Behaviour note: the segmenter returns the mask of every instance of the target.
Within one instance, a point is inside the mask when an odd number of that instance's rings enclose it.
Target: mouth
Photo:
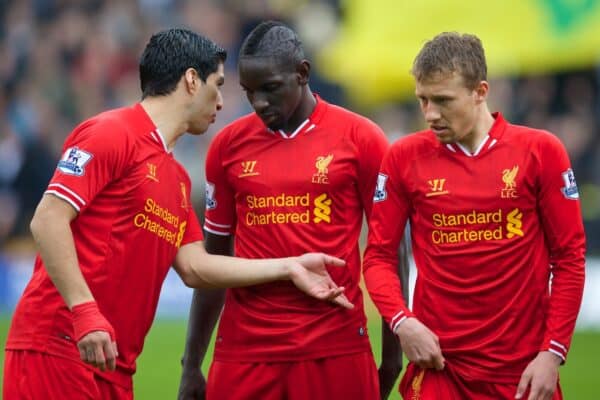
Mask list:
[[[441,136],[447,133],[448,133],[449,129],[447,127],[443,126],[437,126],[433,125],[431,126],[430,127],[431,131],[437,136]]]
[[[270,112],[266,112],[268,113],[263,113],[259,114],[259,116],[264,123],[265,125],[269,126],[271,125],[277,120],[278,116],[276,113]]]

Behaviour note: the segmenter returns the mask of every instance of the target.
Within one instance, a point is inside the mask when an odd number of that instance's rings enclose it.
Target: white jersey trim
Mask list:
[[[204,226],[204,230],[205,230],[208,232],[221,236],[230,236],[231,234],[232,233],[226,232],[218,231],[210,228],[205,225]]]
[[[302,130],[308,123],[310,119],[307,119],[299,125],[292,133],[288,135],[282,130],[277,130],[284,139],[291,139],[298,135]]]
[[[550,343],[551,344],[560,348],[566,352],[567,350],[567,348],[565,346],[554,340],[551,340]]]
[[[205,218],[205,222],[209,223],[209,224],[217,227],[226,228],[230,228],[231,226],[231,224],[219,224],[212,221],[207,218]]]
[[[48,189],[54,188],[58,188],[66,192],[72,196],[81,203],[82,206],[85,206],[86,204],[85,200],[72,190],[61,184],[56,183],[53,183],[49,184]]]
[[[154,131],[151,131],[150,134],[152,136],[154,140],[162,144],[162,145],[164,149],[167,153],[170,153],[170,150],[168,148],[163,136],[158,128]]]
[[[559,352],[551,348],[548,351],[558,356],[564,361],[566,360],[565,356]]]
[[[479,154],[490,137],[489,135],[486,135],[475,151],[475,152],[471,153],[468,149],[461,144],[457,142],[456,141],[456,146],[464,152],[467,156],[472,157],[476,156]]]

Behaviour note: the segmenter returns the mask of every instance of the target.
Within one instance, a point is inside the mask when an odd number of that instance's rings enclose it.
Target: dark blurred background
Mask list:
[[[140,97],[137,65],[139,55],[152,33],[165,27],[186,26],[211,38],[229,50],[224,93],[225,106],[216,123],[203,137],[184,137],[175,149],[176,156],[190,171],[194,187],[193,199],[198,210],[203,209],[203,164],[207,145],[216,132],[232,119],[251,111],[237,82],[236,55],[242,38],[262,19],[280,19],[297,29],[313,62],[311,87],[325,99],[369,116],[382,126],[391,141],[424,126],[413,92],[410,63],[425,40],[446,29],[479,34],[488,53],[492,109],[502,111],[509,121],[550,130],[561,138],[569,151],[580,189],[590,257],[600,253],[600,2],[591,0],[575,2],[534,0],[491,2],[485,6],[470,0],[459,1],[425,0],[416,4],[387,0],[310,1],[306,0],[224,0],[220,1],[162,0],[0,0],[0,311],[9,312],[30,274],[34,250],[27,225],[55,167],[64,139],[78,122],[103,110],[136,102]]]

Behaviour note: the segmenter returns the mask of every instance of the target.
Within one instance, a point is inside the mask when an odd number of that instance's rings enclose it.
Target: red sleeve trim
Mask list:
[[[558,342],[554,340],[550,340],[550,344],[548,349],[547,350],[555,354],[560,357],[564,362],[566,359],[567,348],[565,346]]]
[[[54,183],[49,185],[45,193],[52,194],[66,201],[70,204],[79,212],[86,204],[85,200],[75,192],[65,186],[61,184]]]
[[[231,225],[222,224],[218,224],[209,220],[209,219],[205,218],[204,229],[208,232],[218,235],[223,236],[227,236],[231,235]]]

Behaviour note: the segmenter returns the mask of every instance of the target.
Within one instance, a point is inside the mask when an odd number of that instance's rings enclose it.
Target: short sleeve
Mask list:
[[[226,236],[233,234],[235,227],[235,202],[234,193],[229,183],[222,157],[222,147],[225,141],[226,134],[222,131],[211,143],[207,153],[205,169],[206,173],[206,200],[204,230],[217,235]]]
[[[126,130],[114,122],[106,121],[86,121],[76,128],[66,140],[54,174],[45,193],[52,194],[66,201],[74,207],[78,212],[82,212],[92,201],[99,192],[112,181],[117,179],[122,175],[128,164],[129,155],[133,147],[130,142]]]

